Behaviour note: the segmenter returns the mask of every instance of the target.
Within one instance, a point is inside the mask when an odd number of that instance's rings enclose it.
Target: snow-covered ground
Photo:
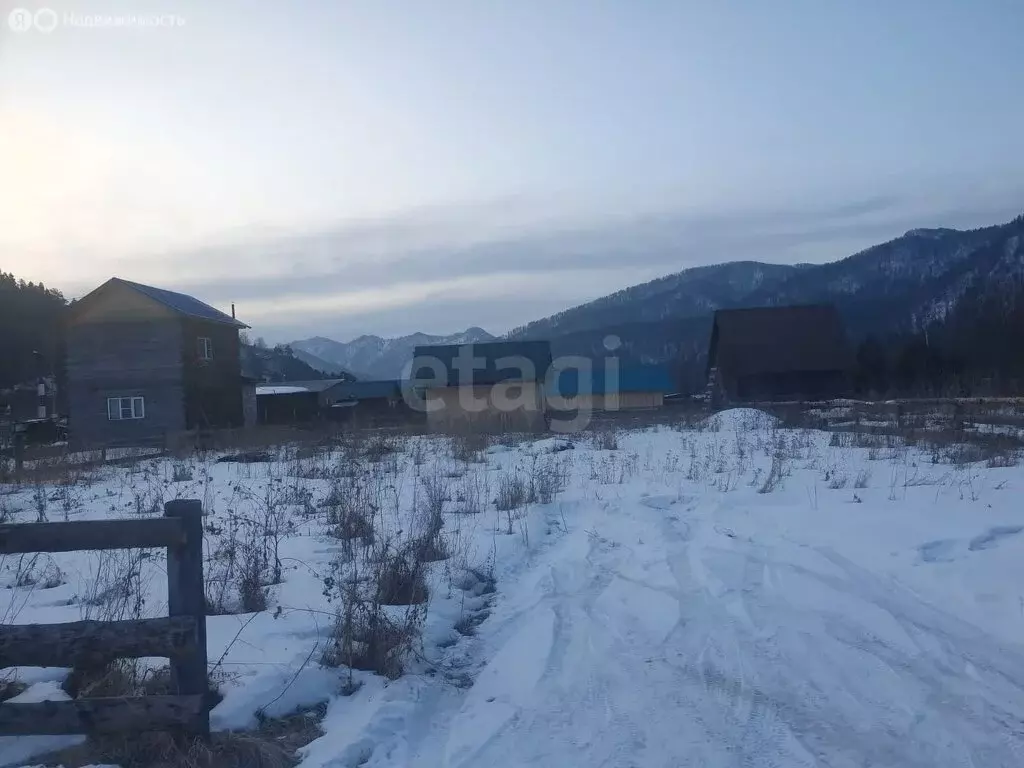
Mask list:
[[[258,516],[273,498],[290,511],[280,535],[281,582],[269,587],[266,611],[209,617],[209,657],[225,699],[212,711],[215,728],[251,727],[258,711],[274,717],[325,700],[324,735],[300,750],[303,768],[365,766],[624,766],[928,766],[1020,767],[1024,756],[1024,468],[937,464],[926,449],[838,447],[829,432],[779,430],[763,415],[727,411],[702,430],[655,429],[491,447],[478,462],[455,458],[445,438],[411,438],[371,463],[344,450],[257,464],[146,462],[136,468],[116,468],[87,486],[23,490],[0,498],[19,520],[33,520],[45,495],[49,520],[151,515],[161,499],[199,497],[210,512],[207,540],[213,571],[233,518]],[[428,596],[421,633],[398,680],[357,671],[358,691],[342,696],[347,670],[319,665],[341,603],[330,585],[352,560],[326,520],[323,503],[340,481],[329,472],[352,465],[372,468],[377,538],[403,541],[421,526],[431,487],[444,487],[442,534],[451,557],[428,564]],[[33,579],[17,579],[17,557],[1,562],[0,618],[20,623],[78,620],[89,612],[103,558],[80,552],[36,562]],[[561,488],[550,504],[537,500],[498,512],[493,500],[507,497],[513,479],[536,483],[539,476]],[[166,596],[159,556],[143,561],[144,616],[164,613]],[[21,670],[17,677],[31,685],[17,700],[60,698],[63,670]],[[0,764],[19,764],[55,739],[0,739]],[[388,607],[397,618],[416,608]]]

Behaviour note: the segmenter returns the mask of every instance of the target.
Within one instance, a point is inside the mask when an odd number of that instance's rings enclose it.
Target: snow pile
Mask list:
[[[759,430],[775,428],[779,423],[779,419],[766,412],[751,408],[733,408],[718,412],[705,420],[704,426],[713,431],[742,431]]]

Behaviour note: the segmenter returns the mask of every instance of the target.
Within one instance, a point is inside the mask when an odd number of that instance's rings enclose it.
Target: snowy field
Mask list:
[[[1020,768],[1024,759],[1024,470],[1010,457],[971,462],[963,453],[902,446],[896,439],[861,448],[847,435],[779,428],[763,413],[731,410],[698,429],[655,428],[476,446],[444,437],[378,438],[328,447],[282,447],[252,463],[159,459],[24,488],[0,488],[0,515],[17,522],[156,516],[168,498],[199,498],[206,510],[209,660],[222,699],[212,713],[214,729],[242,729],[319,704],[320,735],[298,750],[302,768],[371,766],[506,767],[772,766]],[[166,615],[166,585],[162,552],[8,556],[0,561],[0,620],[10,624]],[[65,670],[0,670],[16,702],[66,698]],[[0,737],[0,765],[20,765],[77,739]]]

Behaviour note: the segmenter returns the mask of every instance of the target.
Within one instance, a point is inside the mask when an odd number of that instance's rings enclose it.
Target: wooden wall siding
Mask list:
[[[462,388],[452,387],[427,389],[426,396],[428,403],[427,419],[429,427],[440,429],[459,429],[478,423],[482,426],[497,426],[508,429],[538,430],[543,428],[546,409],[546,402],[542,386],[535,382],[512,382],[493,385],[476,385],[471,388],[474,399],[487,402],[485,407],[479,411],[466,410],[460,402],[460,392]],[[498,407],[496,403],[513,399],[524,403],[518,408],[510,411]],[[516,396],[518,391],[522,392],[522,396]],[[435,402],[443,407],[434,407]]]
[[[181,324],[182,374],[185,393],[185,419],[187,428],[239,427],[245,424],[242,390],[243,384],[241,376],[240,347],[237,328],[223,324],[188,318]],[[214,354],[211,360],[200,359],[198,341],[200,337],[211,338]]]
[[[166,306],[122,284],[112,283],[90,297],[85,305],[72,311],[71,323],[75,325],[93,323],[152,321],[169,321],[176,320],[178,316]]]
[[[69,429],[71,439],[80,444],[97,444],[154,438],[165,433],[184,429],[184,395],[181,362],[181,322],[173,318],[145,323],[108,322],[77,323],[69,328],[67,350]],[[145,419],[112,421],[107,418],[107,397],[141,396],[145,398]]]
[[[243,422],[244,426],[248,427],[256,425],[257,421],[257,402],[254,384],[243,384],[242,391],[243,413]]]

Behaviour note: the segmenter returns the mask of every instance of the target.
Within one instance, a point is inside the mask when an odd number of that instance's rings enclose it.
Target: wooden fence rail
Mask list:
[[[167,501],[162,519],[0,525],[0,554],[159,547],[167,547],[168,617],[142,620],[109,622],[86,621],[51,625],[0,625],[0,658],[3,666],[97,667],[117,658],[164,656],[170,659],[171,685],[177,695],[103,698],[24,704],[0,703],[0,735],[52,735],[113,733],[155,730],[169,730],[205,737],[209,735],[209,696],[202,552],[203,532],[201,502],[194,500]]]

